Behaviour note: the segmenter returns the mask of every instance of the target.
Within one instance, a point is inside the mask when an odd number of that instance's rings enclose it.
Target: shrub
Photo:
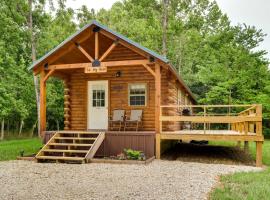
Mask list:
[[[124,149],[124,152],[127,158],[127,159],[136,160],[145,160],[145,158],[144,154],[140,151],[138,151],[130,149]]]

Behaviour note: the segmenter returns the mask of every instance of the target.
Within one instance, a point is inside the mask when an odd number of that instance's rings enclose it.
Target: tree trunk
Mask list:
[[[9,137],[10,131],[9,133],[10,129],[10,123],[8,119],[7,124],[7,134]]]
[[[2,119],[1,128],[1,135],[0,140],[3,140],[4,138],[4,119]]]
[[[31,49],[31,53],[32,61],[34,62],[36,59],[36,54],[35,39],[33,31],[33,27],[32,10],[33,0],[28,0],[29,11],[28,26],[29,31],[30,35]],[[34,85],[35,87],[36,103],[37,109],[38,133],[39,137],[41,135],[40,130],[40,105],[39,88],[39,82],[38,77],[33,74]]]
[[[25,121],[21,120],[19,131],[19,136],[21,136],[22,131],[24,123],[24,122]]]
[[[36,120],[32,127],[30,134],[30,137],[33,137],[34,135],[34,131],[36,127],[38,121]]]
[[[169,0],[163,0],[162,3],[162,9],[163,7],[162,12],[162,53],[165,57],[167,54],[167,36],[168,20],[168,12]]]

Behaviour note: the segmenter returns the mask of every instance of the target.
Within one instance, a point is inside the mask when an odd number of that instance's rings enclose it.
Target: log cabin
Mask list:
[[[262,166],[262,145],[263,139],[261,122],[262,118],[261,105],[196,105],[196,99],[175,68],[170,63],[168,59],[148,49],[120,34],[95,21],[92,21],[31,65],[29,69],[36,75],[40,75],[40,128],[45,145],[37,155],[37,160],[57,160],[87,162],[95,156],[112,156],[121,153],[125,147],[142,151],[148,157],[155,156],[158,160],[162,152],[175,141],[184,140],[224,140],[245,142],[245,148],[250,140],[257,143],[257,166]],[[55,77],[64,81],[64,131],[46,131],[46,82],[49,77]],[[121,125],[115,130],[115,125],[110,120],[118,109],[125,113]],[[211,125],[228,123],[228,127],[222,130],[211,130]],[[228,112],[224,114],[215,115],[212,111],[219,108]],[[133,114],[131,113],[140,113],[135,120],[128,120]],[[233,107],[238,112],[233,112]],[[131,125],[135,121],[136,126]]]

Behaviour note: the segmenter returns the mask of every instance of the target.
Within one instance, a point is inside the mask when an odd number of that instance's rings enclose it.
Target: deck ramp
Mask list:
[[[87,162],[94,157],[96,152],[102,143],[105,137],[105,132],[90,132],[68,131],[58,131],[54,135],[41,150],[40,150],[36,156],[36,160],[39,162],[43,161],[44,162],[55,162],[76,163],[83,163]]]

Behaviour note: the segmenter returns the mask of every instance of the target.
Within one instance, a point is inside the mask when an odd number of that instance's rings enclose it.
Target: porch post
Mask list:
[[[256,167],[262,167],[262,146],[263,142],[261,141],[257,141],[256,144]]]
[[[155,123],[156,141],[156,158],[159,159],[160,159],[161,150],[160,147],[161,143],[160,136],[161,129],[160,131],[160,114],[161,90],[161,80],[160,65],[156,63],[155,66],[155,102]]]
[[[46,74],[44,70],[42,70],[40,74],[40,136],[43,137],[44,135],[44,131],[46,131],[46,83],[45,78]]]

